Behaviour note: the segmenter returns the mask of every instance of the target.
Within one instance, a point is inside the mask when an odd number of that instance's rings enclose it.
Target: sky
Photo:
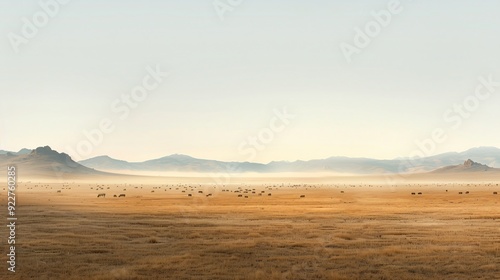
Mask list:
[[[418,154],[429,155],[481,146],[500,146],[500,132],[497,128],[500,117],[500,35],[499,2],[494,0],[470,1],[461,0],[419,1],[402,0],[338,1],[259,0],[251,1],[204,0],[86,1],[71,0],[11,1],[0,0],[0,98],[0,150],[17,150],[47,145],[78,160],[104,155],[129,161],[142,161],[172,154],[186,154],[194,157],[230,161],[249,161],[266,163],[270,161],[326,158],[332,156],[365,157],[387,159]]]

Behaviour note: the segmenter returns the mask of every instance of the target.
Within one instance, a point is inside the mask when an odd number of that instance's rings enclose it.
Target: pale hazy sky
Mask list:
[[[260,162],[321,158],[336,156],[391,158],[408,155],[417,148],[415,141],[429,137],[435,128],[442,128],[448,138],[430,154],[463,150],[478,146],[500,146],[500,85],[489,98],[480,101],[467,119],[448,112],[449,122],[442,115],[474,94],[480,75],[500,82],[500,2],[493,0],[400,1],[401,12],[393,15],[390,22],[348,63],[340,48],[342,42],[354,45],[355,28],[364,29],[374,18],[371,12],[386,9],[389,1],[331,1],[265,0],[243,1],[220,19],[211,0],[119,1],[74,0],[59,7],[59,11],[15,52],[11,43],[12,32],[21,37],[25,17],[31,21],[42,10],[37,1],[0,1],[0,35],[0,150],[16,150],[46,145],[79,159],[102,155],[133,161],[140,161],[176,153],[219,160],[249,160]],[[113,102],[140,85],[148,73],[146,68],[157,66],[171,74],[123,119],[123,115],[110,109]],[[275,111],[284,109],[296,116],[267,143],[253,149],[247,138],[267,132]],[[86,139],[83,132],[94,130],[105,117],[113,121],[115,131],[105,134],[102,142],[92,146],[91,153],[78,153],[77,146]]]

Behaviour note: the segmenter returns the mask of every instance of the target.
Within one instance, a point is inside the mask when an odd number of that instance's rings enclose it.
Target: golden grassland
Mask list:
[[[429,184],[411,183],[397,186],[349,184],[282,185],[277,183],[234,184],[226,187],[198,184],[178,184],[54,183],[19,183],[17,194],[17,254],[16,273],[7,272],[7,242],[2,242],[3,267],[0,273],[0,279],[500,279],[500,195],[494,195],[500,188],[496,183]],[[6,191],[2,189],[1,206],[6,209]],[[1,236],[9,236],[4,225],[0,232]],[[97,193],[106,193],[106,198],[97,198]],[[126,198],[112,196],[126,193]]]

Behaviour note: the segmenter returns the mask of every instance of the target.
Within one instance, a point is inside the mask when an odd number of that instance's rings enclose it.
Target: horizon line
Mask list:
[[[38,148],[48,147],[53,150],[59,153],[64,153],[68,155],[77,162],[81,162],[101,157],[107,157],[114,160],[123,161],[129,163],[139,163],[175,156],[184,156],[189,157],[194,159],[205,160],[209,160],[223,162],[253,163],[266,165],[275,162],[292,162],[303,161],[322,160],[332,158],[339,158],[360,159],[381,160],[379,161],[390,160],[400,160],[411,159],[411,157],[407,157],[401,156],[393,158],[387,159],[374,158],[359,156],[329,156],[322,158],[301,159],[291,160],[293,161],[285,160],[273,160],[266,163],[262,162],[247,161],[229,160],[210,159],[192,156],[191,155],[175,153],[164,156],[157,157],[141,161],[130,161],[123,159],[115,158],[108,155],[100,155],[76,161],[73,156],[68,154],[65,152],[60,152],[54,149],[49,145],[39,146],[33,149],[25,148],[21,148],[18,152],[14,152],[0,149],[0,151],[15,153],[17,153],[23,150],[28,150],[33,151]],[[452,153],[461,153],[469,151],[473,149],[484,148],[492,148],[500,150],[500,147],[490,146],[476,146],[459,152],[457,151],[449,151],[430,155],[426,155],[422,158],[426,158],[445,154]]]

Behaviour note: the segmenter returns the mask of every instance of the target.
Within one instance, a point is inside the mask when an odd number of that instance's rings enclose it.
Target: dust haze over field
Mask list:
[[[500,33],[499,0],[474,2],[463,0],[415,1],[408,0],[324,1],[209,0],[205,1],[108,1],[26,0],[0,2],[0,50],[0,211],[3,222],[0,226],[0,279],[462,279],[500,279],[500,131],[497,127],[500,119]]]

